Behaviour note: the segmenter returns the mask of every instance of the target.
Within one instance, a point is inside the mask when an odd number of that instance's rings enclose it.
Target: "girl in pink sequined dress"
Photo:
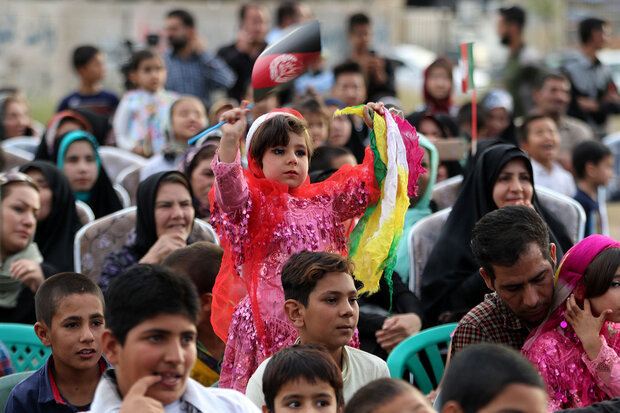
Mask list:
[[[620,333],[620,300],[620,243],[606,236],[592,235],[577,244],[566,253],[556,273],[556,280],[553,310],[549,319],[531,333],[522,350],[523,354],[534,363],[547,384],[549,399],[549,411],[587,406],[593,403],[620,396]]]
[[[218,232],[225,252],[222,266],[213,290],[212,322],[215,332],[227,343],[218,386],[244,392],[249,378],[262,361],[278,350],[293,343],[299,334],[283,312],[284,295],[281,284],[281,268],[292,254],[305,250],[334,252],[347,256],[347,240],[342,223],[363,214],[367,206],[375,204],[380,195],[374,172],[373,152],[367,147],[364,163],[354,167],[346,165],[324,182],[310,185],[307,172],[312,146],[303,119],[298,112],[288,109],[277,109],[255,120],[247,136],[248,169],[243,169],[240,164],[239,141],[245,129],[245,104],[241,108],[226,112],[221,119],[226,120],[219,151],[212,164],[216,179],[210,198],[212,223]],[[380,115],[384,115],[383,104],[368,104]],[[410,179],[417,179],[420,169],[410,168]],[[365,120],[372,123],[366,107]]]

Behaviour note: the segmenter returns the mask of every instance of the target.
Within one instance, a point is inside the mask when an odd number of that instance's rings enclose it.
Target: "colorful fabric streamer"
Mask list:
[[[365,284],[360,293],[373,293],[378,290],[381,277],[385,276],[391,289],[391,278],[396,262],[396,252],[403,233],[404,217],[409,205],[409,196],[415,196],[415,184],[420,173],[426,172],[420,165],[423,155],[423,151],[418,144],[416,131],[409,123],[393,115],[386,110],[385,116],[373,115],[373,129],[370,134],[370,146],[374,154],[374,164],[375,176],[381,192],[379,200],[375,205],[369,206],[351,234],[349,242],[349,254],[356,267],[355,278]],[[363,116],[363,106],[355,106],[337,111],[334,116],[349,114]]]

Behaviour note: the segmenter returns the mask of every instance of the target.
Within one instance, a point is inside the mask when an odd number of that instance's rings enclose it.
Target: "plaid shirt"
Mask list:
[[[490,342],[504,344],[514,348],[519,351],[523,345],[528,336],[530,331],[503,302],[496,292],[486,295],[484,301],[468,312],[460,321],[453,335],[451,347],[452,355],[469,345],[482,342]]]
[[[222,59],[208,52],[203,52],[201,55],[193,54],[185,60],[181,58],[169,51],[163,55],[168,74],[165,89],[176,92],[180,94],[188,94],[200,97],[209,108],[210,102],[210,96],[212,91],[218,89],[228,89],[236,82],[236,75]]]

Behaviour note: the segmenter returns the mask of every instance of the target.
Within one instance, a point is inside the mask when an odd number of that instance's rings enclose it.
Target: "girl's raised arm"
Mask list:
[[[247,123],[246,118],[248,101],[243,101],[241,107],[224,112],[220,117],[219,121],[227,121],[222,127],[222,137],[220,142],[219,155],[219,161],[226,163],[233,163],[235,160],[239,146],[239,141],[245,132]]]

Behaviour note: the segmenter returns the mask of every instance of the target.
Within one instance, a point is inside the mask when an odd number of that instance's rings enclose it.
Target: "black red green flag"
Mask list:
[[[275,43],[265,49],[257,59],[254,65],[252,73],[252,85],[254,92],[254,99],[258,100],[277,87],[291,82],[305,72],[309,66],[320,57],[321,51],[320,25],[318,19],[303,24]]]

